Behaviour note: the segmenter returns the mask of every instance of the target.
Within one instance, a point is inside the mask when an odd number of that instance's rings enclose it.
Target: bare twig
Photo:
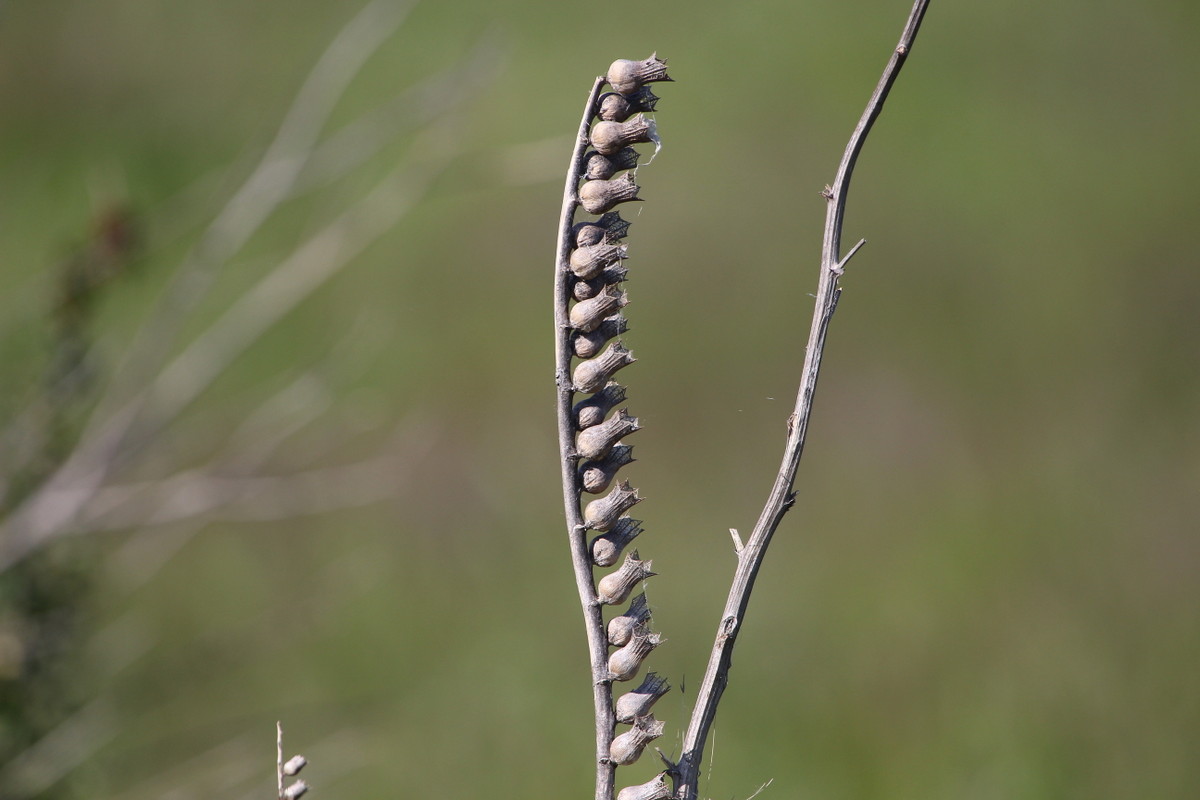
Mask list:
[[[682,800],[695,800],[701,760],[706,739],[716,715],[717,706],[728,681],[733,647],[746,612],[753,585],[770,541],[783,516],[795,501],[793,486],[806,435],[828,327],[841,293],[837,282],[847,262],[863,243],[858,244],[843,258],[839,256],[842,224],[852,170],[867,136],[913,44],[930,0],[916,0],[900,39],[846,147],[833,184],[823,192],[828,202],[818,290],[802,376],[794,411],[787,421],[787,437],[782,463],[768,499],[748,541],[738,552],[738,565],[684,741],[681,759],[674,769],[676,797]]]
[[[577,189],[584,170],[583,162],[591,121],[597,114],[596,104],[606,78],[598,77],[589,93],[565,185],[557,242],[557,255],[555,269],[555,300],[557,412],[564,501],[572,562],[584,617],[592,671],[595,712],[597,769],[596,800],[609,800],[613,795],[615,768],[609,760],[610,744],[614,737],[615,725],[612,701],[612,687],[607,664],[608,646],[601,605],[593,585],[591,557],[587,545],[585,526],[580,509],[580,493],[576,471],[579,459],[574,439],[575,426],[572,417],[573,388],[571,374],[572,349],[570,339],[571,327],[567,315],[570,287],[569,259],[572,245],[572,227],[575,211],[580,203]]]

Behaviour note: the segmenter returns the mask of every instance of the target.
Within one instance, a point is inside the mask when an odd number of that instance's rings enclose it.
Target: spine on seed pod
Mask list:
[[[650,613],[643,593],[606,627],[602,607],[623,604],[637,586],[653,575],[650,561],[629,553],[620,567],[598,578],[593,569],[615,566],[629,543],[642,532],[641,523],[627,514],[641,498],[628,480],[618,479],[619,471],[633,461],[632,448],[622,440],[639,429],[639,422],[624,406],[627,390],[613,379],[619,371],[637,361],[620,337],[630,328],[623,310],[630,301],[622,286],[628,275],[629,246],[623,242],[630,226],[614,208],[624,203],[642,201],[634,174],[640,157],[635,145],[660,142],[652,114],[658,101],[647,84],[670,80],[663,60],[654,55],[645,60],[616,60],[606,75],[596,79],[589,95],[566,182],[559,228],[555,277],[556,368],[560,453],[567,525],[575,576],[587,628],[596,714],[596,800],[614,800],[616,765],[633,763],[647,743],[661,734],[663,726],[647,713],[653,700],[667,688],[661,678],[628,694],[655,695],[649,702],[622,699],[621,715],[614,710],[612,682],[632,680],[651,651],[664,640],[649,629]],[[661,779],[622,791],[621,797],[654,800],[665,785]],[[634,728],[617,735],[618,719]],[[582,493],[604,496],[583,503]],[[575,219],[580,211],[598,218]],[[637,715],[627,711],[631,703],[638,707]],[[589,542],[587,531],[599,533]]]

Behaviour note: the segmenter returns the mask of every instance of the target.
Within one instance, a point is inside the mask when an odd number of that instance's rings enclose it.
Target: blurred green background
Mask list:
[[[910,8],[894,0],[596,5],[557,2],[415,3],[392,34],[386,6],[355,36],[381,38],[319,126],[324,141],[380,108],[364,138],[339,140],[237,247],[211,230],[236,194],[262,158],[314,64],[363,3],[67,0],[0,4],[0,346],[9,521],[97,419],[103,419],[312,237],[333,225],[343,264],[266,328],[103,477],[126,505],[14,566],[0,580],[0,656],[5,695],[0,797],[267,798],[273,790],[274,720],[284,720],[287,751],[305,753],[314,797],[589,797],[592,742],[586,651],[563,529],[554,432],[551,267],[563,172],[590,82],[616,57],[667,56],[676,82],[657,89],[663,150],[638,176],[646,202],[631,209],[630,410],[644,422],[627,475],[646,498],[639,549],[661,574],[647,585],[657,627],[670,641],[648,663],[677,688],[657,705],[664,751],[675,756],[734,565],[727,528],[750,530],[777,467],[810,319],[827,183]],[[846,241],[870,240],[846,273],[794,507],[777,535],[744,627],[701,788],[707,798],[745,798],[770,779],[764,798],[1188,798],[1200,796],[1200,524],[1200,279],[1195,252],[1200,5],[1183,1],[936,3],[858,166],[846,222]],[[215,476],[250,493],[190,516],[185,501]],[[56,406],[55,368],[68,350],[91,376]],[[80,263],[102,265],[75,308],[63,298]],[[619,786],[650,779],[659,763],[651,755],[619,773]],[[185,511],[160,515],[154,492]],[[185,360],[184,383],[206,364]]]

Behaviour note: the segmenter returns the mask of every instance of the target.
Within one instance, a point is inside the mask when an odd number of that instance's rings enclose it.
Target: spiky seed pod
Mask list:
[[[628,321],[623,315],[615,315],[605,319],[597,329],[588,333],[577,333],[573,338],[572,343],[574,354],[581,358],[592,358],[598,354],[606,342],[628,330]]]
[[[590,133],[590,142],[597,152],[606,156],[615,154],[623,148],[635,144],[655,141],[657,137],[656,125],[654,119],[638,114],[624,122],[602,121],[595,124]]]
[[[647,87],[643,87],[632,93],[627,95],[614,92],[605,93],[599,98],[598,107],[598,115],[601,120],[608,121],[623,122],[636,112],[651,112],[655,110],[656,103],[660,99]]]
[[[622,409],[611,418],[597,425],[584,429],[577,434],[576,441],[577,454],[584,460],[597,460],[605,457],[622,438],[640,429],[637,418],[630,416],[626,409]]]
[[[601,578],[597,585],[597,596],[602,603],[613,605],[621,604],[626,599],[637,584],[655,575],[651,570],[652,560],[641,561],[638,557],[638,551],[628,555],[619,569]],[[630,672],[628,676],[617,680],[627,680],[634,675]],[[657,639],[653,646],[658,644]]]
[[[667,65],[665,59],[659,59],[654,52],[649,58],[640,61],[623,59],[614,61],[606,74],[606,80],[613,89],[624,95],[631,94],[645,84],[653,82],[672,81],[667,72]]]
[[[600,242],[617,243],[625,237],[631,224],[623,219],[617,210],[603,214],[597,221],[584,221],[575,224],[572,229],[576,247],[596,244]]]
[[[617,681],[628,681],[635,677],[643,662],[650,652],[664,641],[659,634],[651,632],[643,626],[635,628],[629,643],[610,654],[608,665],[611,679]]]
[[[631,352],[619,341],[613,343],[600,355],[593,359],[579,363],[573,373],[573,383],[576,390],[589,393],[598,391],[609,381],[616,372],[637,361]]]
[[[646,626],[652,616],[644,592],[634,598],[625,613],[610,620],[607,626],[607,632],[609,644],[618,647],[624,647],[632,638],[634,630],[639,626]]]
[[[588,213],[597,214],[608,211],[618,204],[626,202],[639,202],[643,200],[636,195],[641,188],[635,184],[631,173],[626,172],[621,177],[610,180],[596,180],[585,182],[578,191],[580,203]]]
[[[641,685],[617,699],[615,706],[616,721],[623,723],[631,723],[638,717],[646,716],[655,702],[667,693],[670,687],[666,679],[652,672],[647,674]]]
[[[593,151],[585,156],[585,171],[584,178],[588,180],[609,179],[618,172],[635,168],[640,157],[640,153],[632,147],[626,147],[610,155],[604,155]]]
[[[597,567],[609,567],[616,563],[621,553],[628,544],[642,532],[641,521],[623,516],[611,530],[593,539],[591,543],[591,550],[593,562]]]
[[[664,723],[656,720],[651,716],[637,718],[632,729],[614,738],[610,746],[610,760],[617,765],[628,765],[637,761],[647,744],[662,735],[665,727]]]
[[[620,469],[634,460],[632,454],[633,448],[628,445],[619,444],[614,446],[606,457],[598,461],[587,462],[579,467],[580,483],[582,490],[590,494],[598,494],[605,491]]]
[[[584,511],[584,523],[587,528],[602,532],[611,530],[619,518],[623,514],[643,499],[637,494],[637,490],[631,487],[629,481],[622,481],[606,496],[588,503]]]
[[[614,382],[610,382],[600,391],[591,397],[581,401],[575,405],[573,410],[577,429],[581,430],[598,425],[602,422],[611,410],[626,399],[626,388]]]
[[[573,328],[586,333],[592,331],[600,326],[605,318],[615,313],[629,303],[626,293],[616,286],[608,286],[602,294],[588,300],[578,303],[570,310],[569,320]]]
[[[569,263],[570,268],[577,278],[588,280],[600,275],[605,269],[628,257],[628,251],[627,246],[604,243],[600,243],[578,248],[571,252]]]
[[[665,800],[672,796],[672,789],[667,785],[666,778],[667,773],[663,772],[651,780],[643,784],[626,787],[620,790],[617,795],[616,800]]]

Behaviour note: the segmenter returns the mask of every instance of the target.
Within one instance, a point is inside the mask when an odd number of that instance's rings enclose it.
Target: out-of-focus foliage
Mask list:
[[[298,400],[310,423],[271,452],[267,473],[370,459],[395,428],[419,432],[386,503],[289,519],[155,526],[88,536],[86,576],[71,612],[79,672],[54,737],[0,771],[0,797],[28,764],[54,764],[44,796],[118,799],[270,796],[274,720],[284,719],[289,748],[306,754],[314,796],[575,796],[588,792],[592,743],[586,653],[562,529],[552,412],[551,264],[561,179],[588,85],[614,58],[665,55],[677,81],[658,90],[662,152],[638,173],[646,202],[631,212],[630,409],[642,419],[632,476],[643,494],[641,551],[661,574],[647,590],[667,642],[652,664],[677,687],[655,710],[669,724],[662,750],[676,748],[733,567],[727,528],[750,528],[776,468],[810,315],[824,207],[820,195],[907,14],[908,2],[566,4],[564,2],[420,3],[349,87],[328,124],[332,131],[423,78],[464,63],[484,36],[504,44],[482,90],[450,113],[454,154],[408,214],[248,350],[173,423],[128,482],[203,463],[242,421],[296,379],[316,387]],[[715,732],[707,796],[747,796],[771,778],[765,798],[1192,798],[1200,791],[1200,637],[1200,423],[1200,279],[1191,234],[1200,205],[1194,2],[936,3],[857,167],[845,236],[870,240],[848,269],[793,509],[763,570]],[[70,0],[0,5],[0,377],[0,412],[14,425],[41,394],[54,354],[58,271],[109,208],[128,208],[143,238],[130,272],[104,288],[87,322],[100,393],[144,320],[191,247],[268,145],[304,77],[357,7],[313,0],[182,3]],[[215,277],[210,295],[181,328],[181,346],[421,143],[410,130],[343,178],[284,204]],[[622,784],[648,780],[658,765],[649,757],[620,773]]]

